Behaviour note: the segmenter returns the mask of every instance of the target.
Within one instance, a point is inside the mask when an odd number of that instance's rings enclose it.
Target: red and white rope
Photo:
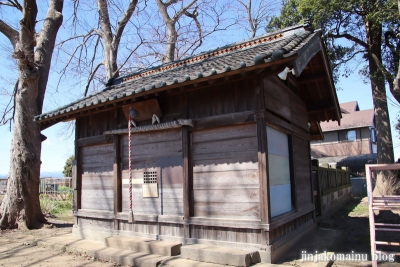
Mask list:
[[[132,119],[130,115],[129,114],[128,129],[128,142],[129,150],[128,154],[129,162],[129,198],[130,202],[129,207],[131,213],[132,211],[132,165],[131,160],[132,162],[131,142],[131,119]]]

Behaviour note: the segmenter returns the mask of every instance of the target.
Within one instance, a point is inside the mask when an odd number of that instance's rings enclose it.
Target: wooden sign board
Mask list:
[[[145,101],[137,102],[127,105],[124,105],[122,108],[125,116],[128,121],[130,106],[138,112],[138,116],[134,118],[134,121],[138,122],[142,121],[149,120],[152,118],[153,114],[155,114],[159,117],[162,117],[162,112],[159,106],[157,99],[150,99]]]

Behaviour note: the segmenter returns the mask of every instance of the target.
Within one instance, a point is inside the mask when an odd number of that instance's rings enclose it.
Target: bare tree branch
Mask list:
[[[122,34],[135,9],[137,5],[138,1],[139,0],[131,0],[131,1],[124,15],[120,20],[118,23],[117,30],[116,28],[114,37],[113,44],[114,47],[118,47],[121,39]]]
[[[13,7],[17,9],[22,12],[23,10],[22,6],[20,4],[17,0],[8,0],[7,2],[1,1],[0,0],[0,5],[8,6]]]
[[[0,18],[0,32],[4,34],[9,40],[11,43],[14,49],[16,48],[16,45],[19,39],[19,32],[14,29],[2,20]]]
[[[175,23],[183,14],[186,14],[184,13],[188,11],[187,10],[193,6],[197,1],[198,0],[193,0],[192,2],[187,5],[187,6],[182,8],[181,10],[176,13],[172,19]]]
[[[84,96],[86,97],[89,89],[89,87],[97,71],[100,67],[100,66],[104,65],[103,63],[99,63],[91,73],[87,82],[87,84],[85,88]]]

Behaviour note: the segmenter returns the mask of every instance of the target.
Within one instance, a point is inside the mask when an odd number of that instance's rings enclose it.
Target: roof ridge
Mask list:
[[[249,39],[243,41],[230,44],[210,50],[201,53],[190,57],[163,64],[150,68],[122,77],[115,79],[115,81],[119,81],[124,82],[129,81],[144,77],[155,73],[164,71],[172,69],[178,67],[190,64],[213,57],[218,56],[243,49],[263,44],[270,41],[274,41],[280,39],[286,35],[290,32],[293,32],[293,35],[296,35],[295,30],[299,29],[303,29],[309,25],[307,24],[301,24],[270,33],[269,33]]]

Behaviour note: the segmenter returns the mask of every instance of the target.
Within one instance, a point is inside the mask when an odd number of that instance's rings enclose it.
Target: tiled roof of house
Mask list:
[[[348,102],[340,104],[340,107],[343,114],[345,114],[353,112],[359,110],[358,103],[357,101],[351,101],[353,102]]]
[[[347,129],[355,128],[368,127],[373,126],[374,111],[373,109],[363,110],[358,110],[358,103],[355,101],[351,102],[347,102],[339,105],[342,111],[342,117],[340,126],[336,121],[322,122],[320,124],[322,131],[325,132]]]

